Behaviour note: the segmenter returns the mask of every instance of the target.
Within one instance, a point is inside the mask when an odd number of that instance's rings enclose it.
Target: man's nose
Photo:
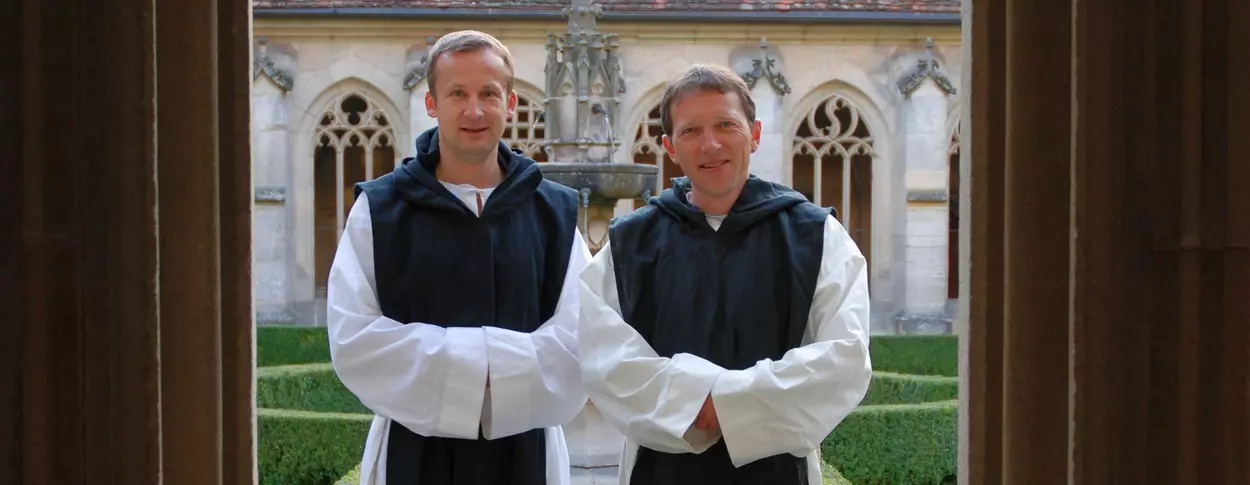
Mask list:
[[[483,101],[476,97],[471,99],[467,105],[465,110],[467,115],[475,117],[479,117],[483,115],[484,111],[482,105]]]
[[[701,149],[706,152],[714,152],[721,149],[722,145],[715,135],[710,130],[704,132],[700,138]]]

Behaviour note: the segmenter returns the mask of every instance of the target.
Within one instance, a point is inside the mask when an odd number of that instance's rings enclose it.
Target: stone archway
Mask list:
[[[314,283],[319,292],[325,287],[331,263],[348,214],[354,201],[354,184],[376,178],[392,171],[399,160],[396,153],[394,128],[390,117],[365,95],[355,92],[348,92],[336,98],[324,109],[314,130],[313,142],[314,242],[315,266]]]
[[[805,114],[795,130],[791,152],[792,174],[792,186],[816,205],[836,208],[839,219],[871,264],[873,176],[874,160],[877,156],[873,134],[861,115],[859,108],[844,96],[835,94],[826,98]]]

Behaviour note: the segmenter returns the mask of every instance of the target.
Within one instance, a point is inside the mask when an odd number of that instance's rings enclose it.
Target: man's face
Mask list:
[[[706,90],[687,94],[670,108],[673,136],[664,135],[663,142],[666,150],[689,178],[696,197],[715,198],[730,195],[744,185],[749,175],[749,156],[758,148],[762,124],[757,120],[748,120],[736,94]]]
[[[437,97],[427,92],[425,101],[428,115],[438,120],[441,150],[448,150],[467,158],[487,158],[500,141],[507,120],[511,118],[517,102],[516,93],[507,89],[509,73],[503,58],[491,49],[483,48],[470,51],[444,53],[439,58],[434,70],[435,85],[433,91]]]

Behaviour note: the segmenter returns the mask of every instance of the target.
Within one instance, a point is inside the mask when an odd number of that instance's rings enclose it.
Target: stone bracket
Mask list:
[[[257,41],[259,50],[253,63],[253,79],[257,79],[262,73],[270,79],[284,92],[290,92],[294,86],[294,78],[291,73],[285,70],[278,68],[268,56],[267,52],[266,39],[262,37]]]
[[[410,91],[425,79],[427,66],[429,61],[429,54],[437,40],[433,35],[426,38],[427,48],[426,53],[422,55],[416,66],[413,67],[406,75],[404,79],[402,88],[406,91]]]
[[[954,95],[957,91],[951,82],[940,68],[939,62],[933,57],[933,40],[930,36],[925,42],[926,56],[918,61],[917,68],[898,82],[898,88],[903,95],[909,96],[922,85],[925,79],[932,79],[940,89],[948,95]]]
[[[761,54],[758,58],[752,60],[752,71],[739,74],[749,87],[753,89],[757,81],[766,78],[774,91],[779,95],[783,95],[791,93],[791,89],[784,75],[776,67],[776,60],[767,55],[767,42],[765,38],[761,38],[759,45]]]

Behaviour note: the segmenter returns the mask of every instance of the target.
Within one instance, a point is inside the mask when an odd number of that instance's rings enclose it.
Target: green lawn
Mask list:
[[[868,393],[860,406],[847,417],[821,445],[823,484],[830,485],[937,485],[954,483],[957,441],[956,435],[958,382],[954,375],[957,344],[956,337],[874,337],[870,343],[875,373]],[[325,329],[308,327],[263,327],[258,330],[258,362],[257,388],[260,485],[316,485],[353,483],[372,414],[340,383],[330,364]]]

